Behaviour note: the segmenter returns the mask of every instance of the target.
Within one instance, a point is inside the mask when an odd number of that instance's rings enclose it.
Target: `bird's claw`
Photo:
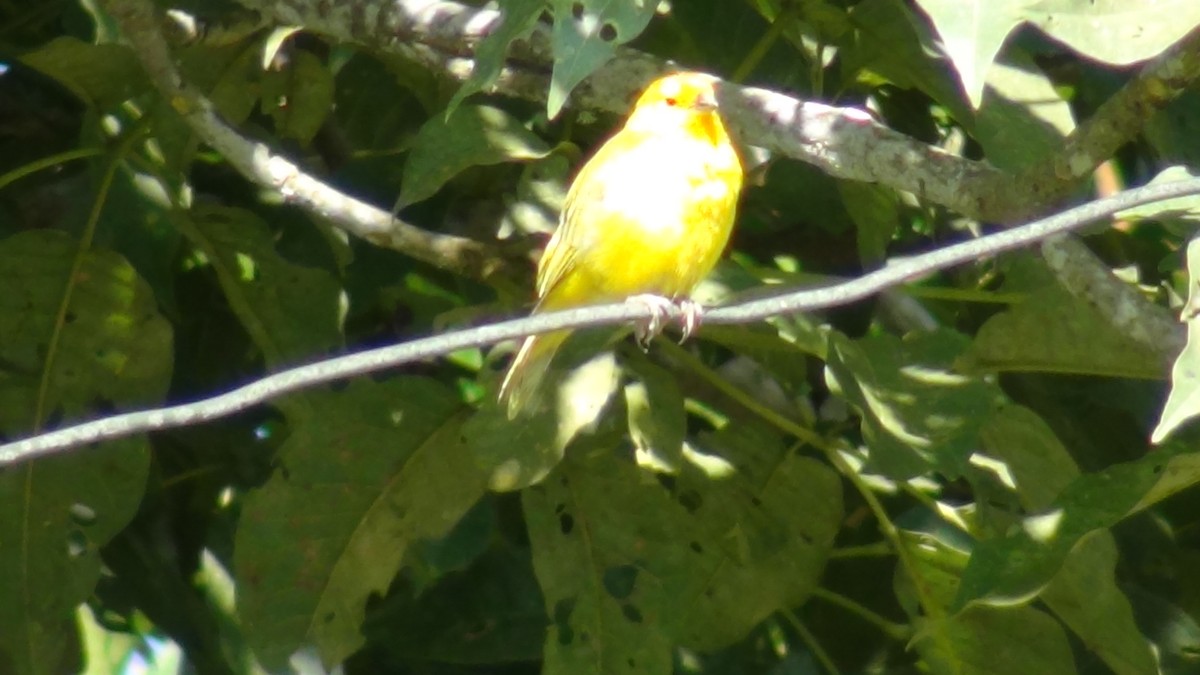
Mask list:
[[[699,327],[703,314],[703,307],[697,302],[690,299],[684,299],[679,302],[679,307],[682,314],[682,335],[680,340],[680,344],[687,340],[695,331]]]
[[[676,302],[667,297],[650,294],[640,294],[628,298],[627,303],[650,309],[651,317],[644,322],[639,323],[635,329],[635,338],[638,344],[644,351],[648,349],[650,341],[661,332],[668,317],[674,309],[678,309],[682,316],[682,334],[681,343],[689,338],[699,326],[704,311],[700,304],[689,299]]]

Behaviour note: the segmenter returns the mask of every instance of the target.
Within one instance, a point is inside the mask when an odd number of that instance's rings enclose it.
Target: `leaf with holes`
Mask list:
[[[551,118],[557,116],[571,91],[581,82],[615,55],[617,47],[637,37],[646,27],[657,9],[658,0],[553,0],[554,24],[552,38],[554,61],[550,90],[547,101],[547,112]]]
[[[322,413],[303,418],[279,452],[280,468],[266,485],[247,496],[235,543],[235,567],[241,580],[239,603],[251,643],[269,670],[283,667],[289,655],[306,644],[315,643],[326,663],[341,662],[362,644],[361,626],[368,598],[386,591],[399,569],[406,547],[421,539],[444,535],[485,492],[485,481],[460,437],[465,414],[454,394],[431,380],[401,377],[382,383],[358,380],[342,392],[308,393],[305,401]]]
[[[0,432],[7,436],[27,434],[50,421],[100,416],[116,408],[132,408],[161,401],[171,376],[172,329],[158,313],[150,289],[125,260],[108,251],[78,251],[79,244],[64,234],[44,230],[22,233],[0,242],[0,379]],[[17,673],[61,672],[76,669],[68,660],[76,650],[75,607],[92,593],[100,574],[99,548],[121,530],[137,510],[149,467],[149,453],[144,439],[134,438],[0,468],[0,554],[0,620],[0,661]]]
[[[537,574],[552,624],[544,646],[547,673],[670,672],[670,646],[677,643],[706,651],[739,641],[774,611],[799,604],[816,585],[842,518],[840,479],[820,462],[794,455],[776,438],[749,434],[745,427],[706,440],[704,452],[690,451],[678,481],[662,479],[612,451],[622,432],[583,439],[544,482],[522,492]]]

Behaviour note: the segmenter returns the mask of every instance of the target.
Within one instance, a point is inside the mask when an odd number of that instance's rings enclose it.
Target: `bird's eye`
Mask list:
[[[666,105],[673,107],[677,105],[678,101],[675,97],[669,97],[665,99]]]

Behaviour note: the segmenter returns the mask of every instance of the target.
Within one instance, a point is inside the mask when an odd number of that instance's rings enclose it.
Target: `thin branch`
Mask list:
[[[198,402],[107,417],[0,446],[0,465],[56,453],[74,446],[92,444],[136,434],[199,423],[239,412],[277,397],[328,382],[382,370],[410,362],[435,357],[459,350],[561,329],[611,325],[648,318],[650,310],[643,304],[618,303],[537,315],[415,340],[407,343],[347,355],[273,374],[230,392]],[[820,288],[782,292],[772,297],[716,308],[705,314],[706,324],[745,324],[779,314],[820,309],[855,302],[878,292],[946,268],[1021,247],[1075,229],[1135,206],[1200,193],[1200,178],[1130,190],[1027,225],[900,260],[857,279]]]
[[[722,113],[733,130],[748,143],[815,165],[834,177],[878,183],[912,193],[977,220],[1010,223],[1026,219],[1055,206],[1092,173],[1094,168],[1137,134],[1148,118],[1200,79],[1200,32],[1198,28],[1152,61],[1072,134],[1055,155],[1015,176],[981,162],[967,160],[894,131],[858,109],[834,107],[763,89],[725,84],[721,93]],[[299,0],[237,0],[282,25],[296,25],[331,38],[413,58],[461,81],[470,76],[474,47],[500,23],[500,12],[443,0],[345,0],[334,4]],[[572,103],[578,107],[625,114],[633,97],[652,78],[671,68],[667,62],[632,49],[620,49],[617,56],[572,91]],[[490,91],[539,101],[545,99],[552,60],[547,26],[539,26],[528,40],[513,43],[507,67]]]
[[[388,212],[342,193],[309,174],[265,144],[247,139],[223,121],[209,100],[182,80],[162,33],[153,5],[147,0],[107,0],[107,6],[159,91],[187,121],[198,136],[215,149],[246,178],[283,196],[287,201],[331,222],[351,234],[383,247],[397,250],[424,262],[471,278],[484,279],[504,268],[505,260],[497,252],[481,243],[467,238],[430,232],[401,221]]]
[[[723,115],[733,132],[746,142],[814,165],[834,177],[882,184],[908,192],[978,220],[1012,224],[1055,209],[1122,145],[1132,140],[1151,116],[1200,79],[1200,31],[1198,27],[1147,65],[1065,140],[1057,153],[1017,174],[1000,171],[987,163],[968,160],[896,132],[858,109],[834,107],[767,90],[724,84],[719,91]],[[462,82],[471,75],[473,49],[502,20],[499,12],[447,1],[411,0],[346,0],[335,4],[288,0],[238,0],[279,23],[297,25],[332,38],[403,55]],[[1116,328],[1147,347],[1155,348],[1157,334],[1168,334],[1174,318],[1134,293],[1082,244],[1065,240],[1044,249],[1050,266],[1074,295],[1100,309]],[[618,49],[618,56],[571,92],[574,106],[624,114],[631,99],[646,82],[669,68],[669,64],[634,49]],[[508,62],[490,91],[541,101],[548,90],[551,52],[546,26],[538,26],[528,40],[512,44]]]

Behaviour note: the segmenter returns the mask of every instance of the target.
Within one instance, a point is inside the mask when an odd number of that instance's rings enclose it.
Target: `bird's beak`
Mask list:
[[[702,93],[697,97],[692,106],[692,109],[701,112],[710,112],[718,109],[718,103],[714,91],[709,90]]]

